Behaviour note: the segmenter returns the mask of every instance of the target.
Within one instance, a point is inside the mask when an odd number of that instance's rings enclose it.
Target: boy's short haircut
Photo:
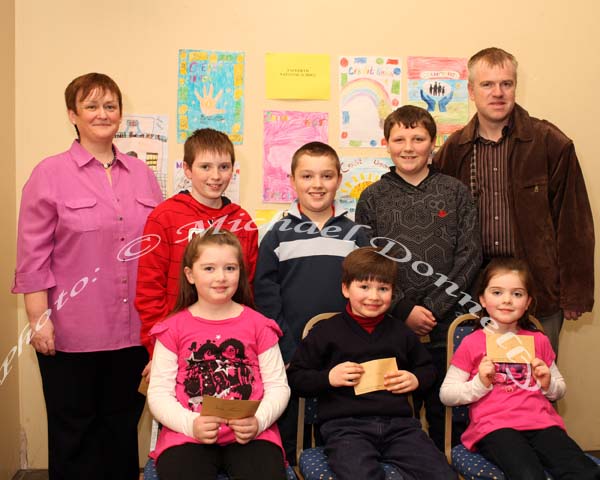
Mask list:
[[[224,155],[229,155],[233,166],[235,163],[235,154],[233,145],[230,139],[225,133],[209,128],[202,128],[194,131],[186,140],[184,146],[184,156],[183,160],[191,170],[194,161],[197,155],[202,152],[209,152]]]
[[[362,247],[353,251],[346,256],[342,263],[342,284],[348,287],[354,281],[376,281],[391,284],[393,288],[396,284],[398,273],[398,268],[396,262],[381,254],[379,248],[371,247]]]
[[[306,144],[299,148],[293,155],[291,165],[291,175],[293,178],[299,159],[302,155],[317,156],[327,156],[331,158],[335,161],[335,164],[338,175],[341,175],[341,166],[338,154],[332,147],[322,142],[314,141]]]
[[[402,125],[406,128],[415,128],[421,126],[427,130],[430,136],[432,141],[435,141],[437,130],[435,121],[428,111],[419,107],[411,105],[406,105],[397,109],[387,116],[384,123],[384,136],[387,142],[389,139],[391,130],[394,125]]]

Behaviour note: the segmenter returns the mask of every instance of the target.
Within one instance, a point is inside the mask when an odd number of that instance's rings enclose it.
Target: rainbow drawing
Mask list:
[[[385,118],[392,110],[400,105],[401,83],[401,59],[377,57],[341,57],[340,62],[340,142],[342,147],[383,147],[383,136],[382,125]]]

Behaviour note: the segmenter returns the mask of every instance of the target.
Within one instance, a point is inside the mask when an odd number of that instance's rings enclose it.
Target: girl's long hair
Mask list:
[[[176,304],[173,310],[172,314],[176,313],[187,308],[198,301],[198,295],[195,286],[189,283],[185,274],[185,268],[192,268],[194,263],[200,256],[204,248],[208,246],[231,246],[236,250],[239,267],[239,280],[237,289],[231,300],[236,302],[254,308],[254,304],[240,242],[234,234],[224,229],[220,230],[213,227],[200,234],[194,236],[187,246],[184,253],[180,268],[179,289]]]
[[[515,272],[520,276],[526,291],[531,300],[529,306],[517,323],[521,329],[530,330],[537,330],[535,326],[529,319],[529,315],[534,313],[535,298],[532,294],[533,286],[533,279],[529,268],[526,262],[522,260],[510,257],[498,257],[491,260],[485,268],[479,278],[477,292],[478,299],[483,295],[493,276],[504,273]],[[480,322],[475,322],[475,328],[483,328]],[[482,314],[486,316],[488,315],[484,308]]]

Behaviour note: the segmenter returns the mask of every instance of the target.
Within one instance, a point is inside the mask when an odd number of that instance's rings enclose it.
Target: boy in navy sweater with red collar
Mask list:
[[[393,289],[397,276],[397,264],[373,248],[365,247],[351,252],[342,263],[342,292],[349,301],[345,311],[316,325],[297,349],[287,373],[290,386],[299,396],[318,397],[318,415],[330,467],[340,480],[360,478],[382,480],[386,477],[379,462],[392,464],[405,478],[439,480],[457,478],[444,457],[421,428],[420,422],[414,418],[408,399],[409,392],[427,390],[435,382],[435,372],[430,356],[417,337],[404,323],[385,313],[390,307]],[[384,375],[383,389],[357,395],[354,390],[365,370],[361,363],[394,357],[398,368],[389,371]]]

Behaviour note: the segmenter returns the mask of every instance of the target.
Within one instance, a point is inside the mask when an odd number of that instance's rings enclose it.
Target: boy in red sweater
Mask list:
[[[159,204],[149,216],[144,229],[144,236],[153,247],[147,247],[148,252],[139,257],[139,262],[135,305],[142,321],[141,340],[152,356],[154,341],[148,334],[154,324],[164,319],[174,308],[179,286],[180,266],[184,251],[191,237],[211,227],[223,228],[235,234],[241,243],[249,279],[252,283],[255,270],[258,247],[258,231],[251,217],[244,209],[222,196],[232,177],[235,159],[234,146],[226,134],[209,128],[203,128],[195,131],[186,141],[184,147],[184,174],[192,182],[191,191],[183,191]],[[149,364],[142,374],[147,378]]]

